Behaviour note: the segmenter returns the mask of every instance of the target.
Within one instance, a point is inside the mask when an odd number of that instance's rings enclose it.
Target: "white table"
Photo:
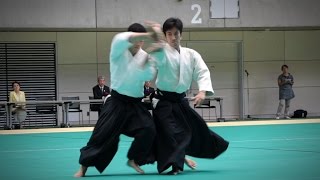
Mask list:
[[[13,105],[18,104],[27,104],[25,105],[31,104],[35,105],[36,104],[51,105],[55,105],[62,106],[62,123],[59,125],[62,127],[69,127],[69,117],[68,119],[69,106],[74,103],[87,104],[100,104],[104,102],[103,99],[94,99],[92,100],[67,100],[61,101],[63,100],[51,101],[36,101],[16,102],[12,102],[0,101],[0,106],[5,106],[6,118],[6,124],[8,128],[12,127],[12,123],[11,119],[12,113],[12,109]],[[223,118],[223,97],[211,96],[213,97],[206,97],[207,100],[220,102],[219,103],[220,111],[220,117],[216,119],[220,122],[221,121],[225,121],[225,118]],[[144,99],[147,104],[149,99]],[[190,97],[185,97],[190,100],[192,98]]]
[[[213,101],[217,101],[219,104],[220,113],[220,117],[217,118],[217,120],[218,122],[223,121],[225,121],[225,118],[223,118],[223,97],[219,96],[211,96],[204,98],[207,100]],[[190,100],[194,97],[185,97],[189,100]]]

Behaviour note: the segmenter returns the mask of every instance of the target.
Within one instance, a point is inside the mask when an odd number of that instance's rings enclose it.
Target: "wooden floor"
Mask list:
[[[209,127],[222,126],[240,126],[261,125],[266,125],[287,124],[297,124],[316,123],[320,123],[320,119],[293,119],[295,120],[289,119],[291,120],[268,120],[258,121],[252,120],[242,121],[222,122],[211,122],[207,123]],[[52,128],[34,129],[30,129],[10,130],[0,130],[0,135],[3,134],[20,134],[41,133],[45,133],[66,132],[79,132],[92,131],[94,127],[73,127],[71,128]]]

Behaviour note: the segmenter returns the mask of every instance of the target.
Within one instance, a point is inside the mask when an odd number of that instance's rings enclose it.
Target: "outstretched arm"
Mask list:
[[[151,38],[152,33],[142,33],[128,32],[124,32],[116,35],[113,39],[111,44],[110,55],[110,60],[117,60],[119,56],[120,56],[127,50],[131,47],[132,47],[134,43],[141,41],[143,41],[147,42],[152,41],[152,36]]]

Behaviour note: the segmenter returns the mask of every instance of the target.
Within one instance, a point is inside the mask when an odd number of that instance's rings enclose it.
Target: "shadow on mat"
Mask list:
[[[159,175],[158,173],[154,172],[152,173],[139,174],[137,173],[127,173],[111,174],[105,174],[89,175],[84,176],[86,177],[114,177],[125,176],[123,177],[128,176],[150,176]]]
[[[128,176],[132,177],[133,176],[137,176],[135,177],[142,176],[144,177],[149,176],[174,176],[172,175],[167,175],[166,172],[165,172],[161,174],[155,173],[157,172],[154,172],[150,173],[141,174],[135,173],[128,173],[110,174],[104,174],[88,175],[84,176],[87,177],[117,177],[124,176],[122,177]],[[176,176],[180,176],[194,174],[202,174],[213,173],[215,174],[225,172],[221,170],[186,170],[181,173],[178,174],[180,175],[174,175]]]

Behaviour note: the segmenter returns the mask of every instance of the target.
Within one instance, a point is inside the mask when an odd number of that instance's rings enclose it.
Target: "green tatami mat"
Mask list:
[[[219,157],[213,160],[192,158],[198,163],[197,170],[191,170],[186,166],[184,172],[176,176],[158,175],[156,169],[156,165],[149,165],[141,167],[146,171],[146,175],[140,175],[130,168],[126,166],[126,154],[132,139],[121,135],[121,139],[118,152],[107,169],[101,174],[94,168],[90,168],[87,173],[87,177],[81,178],[90,180],[107,179],[117,179],[121,180],[134,179],[153,179],[216,180],[311,180],[320,179],[320,124],[294,124],[292,125],[237,126],[223,127],[216,127],[212,129],[226,139],[230,141],[229,149]],[[0,180],[61,180],[74,179],[73,175],[79,168],[78,160],[79,156],[79,149],[85,145],[91,133],[89,132],[74,132],[72,133],[53,133],[9,135],[0,135]]]

